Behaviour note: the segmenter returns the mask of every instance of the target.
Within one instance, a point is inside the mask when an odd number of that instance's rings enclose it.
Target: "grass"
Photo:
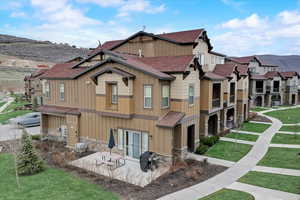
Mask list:
[[[260,172],[251,171],[241,178],[240,177],[239,182],[258,186],[276,190],[287,192],[291,193],[300,194],[300,177],[298,176],[293,176],[277,174]]]
[[[300,112],[300,108],[296,108],[294,109],[289,109],[285,110],[273,111],[265,113],[267,115],[278,119],[283,122],[281,123],[288,124],[293,124],[300,123],[300,116],[299,118]]]
[[[236,139],[242,140],[251,141],[255,142],[258,138],[260,136],[248,134],[238,133],[230,133],[224,136],[224,137]]]
[[[71,175],[63,171],[51,168],[47,168],[44,172],[31,176],[26,176],[20,177],[20,182],[21,186],[19,190],[17,187],[14,172],[13,156],[6,154],[2,154],[0,157],[0,192],[0,199],[13,200],[25,200],[23,199],[38,200],[42,199],[45,200],[51,200],[55,199],[60,200],[78,200],[82,199],[89,200],[115,200],[119,198],[116,195],[110,192],[106,191],[98,186],[87,182]]]
[[[300,135],[298,134],[293,135],[287,134],[285,134],[277,133],[272,139],[271,143],[276,144],[296,144],[300,145]]]
[[[7,107],[5,108],[3,112],[5,113],[6,112],[10,112],[19,107],[21,107],[29,103],[30,102],[24,101],[17,101],[19,102],[15,101],[13,102]]]
[[[300,132],[300,125],[298,126],[282,126],[280,130],[280,131],[295,132]]]
[[[300,170],[300,155],[297,155],[300,153],[300,149],[290,148],[284,148],[274,147],[270,147],[268,150],[267,154],[264,157],[257,165],[264,166],[279,168],[284,168]]]
[[[271,126],[267,124],[263,124],[255,123],[245,122],[240,130],[245,131],[251,132],[262,133],[268,128]]]
[[[7,103],[3,101],[4,102],[0,102],[0,108],[5,104]]]
[[[22,115],[32,112],[31,110],[19,110],[17,111],[11,112],[3,114],[0,114],[0,124],[4,124],[8,123],[8,120],[14,118],[15,118]]]
[[[254,107],[256,108],[251,108],[250,111],[254,112],[258,112],[262,111],[269,110],[269,108],[261,107]]]
[[[235,190],[225,189],[223,189],[206,197],[199,199],[202,200],[254,200],[254,197],[250,194],[248,193]]]
[[[205,154],[207,156],[222,159],[236,162],[237,161],[239,160],[249,152],[252,146],[250,145],[224,141],[219,141],[219,142],[210,148]]]

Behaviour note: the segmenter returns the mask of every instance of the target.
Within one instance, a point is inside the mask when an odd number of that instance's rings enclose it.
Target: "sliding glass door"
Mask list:
[[[148,151],[148,135],[149,134],[136,131],[126,130],[124,132],[125,155],[127,156],[135,159],[139,159],[141,154],[146,151]]]

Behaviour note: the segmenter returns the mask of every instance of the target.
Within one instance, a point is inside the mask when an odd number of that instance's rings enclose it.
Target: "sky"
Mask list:
[[[123,39],[145,28],[145,32],[158,33],[180,31],[202,28],[206,29],[215,51],[232,56],[242,56],[258,54],[274,54],[281,55],[300,54],[300,0],[0,0],[0,33],[40,40],[47,40],[59,43],[67,43],[81,47],[96,47],[99,42],[103,43],[109,40]]]

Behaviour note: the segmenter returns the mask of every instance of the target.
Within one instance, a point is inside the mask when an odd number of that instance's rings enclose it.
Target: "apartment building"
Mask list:
[[[248,67],[250,74],[250,83],[249,92],[251,100],[251,107],[260,106],[266,106],[268,107],[282,105],[293,105],[297,104],[298,100],[298,94],[299,76],[297,72],[280,72],[279,67],[265,62],[258,56],[249,56],[245,57],[236,57],[228,58],[228,61],[241,64]]]
[[[206,31],[202,29],[161,34],[157,35],[141,31],[124,40],[109,41],[91,52],[89,56],[81,61],[56,65],[41,76],[43,87],[44,105],[39,108],[42,114],[42,132],[45,136],[55,139],[65,140],[68,146],[72,148],[78,142],[85,142],[91,150],[106,151],[110,132],[113,131],[118,144],[114,151],[121,154],[130,159],[139,159],[140,154],[146,151],[153,151],[168,160],[175,156],[184,157],[188,151],[193,152],[199,142],[200,135],[216,135],[235,125],[237,115],[244,120],[248,117],[248,89],[244,88],[248,83],[248,75],[246,67],[235,64],[225,64],[225,55],[214,52]],[[226,69],[224,74],[222,68]]]

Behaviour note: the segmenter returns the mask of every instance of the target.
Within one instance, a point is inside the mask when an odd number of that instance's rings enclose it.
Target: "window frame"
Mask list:
[[[189,84],[188,89],[188,104],[191,105],[189,106],[194,105],[195,101],[195,85],[193,84]],[[193,96],[190,96],[190,88],[193,88]],[[192,97],[192,102],[189,100],[191,100],[190,97]]]
[[[118,84],[116,83],[110,83],[111,95],[110,93],[111,97],[111,102],[109,102],[113,105],[117,105],[118,103]],[[115,86],[115,90],[116,94],[114,96],[114,89],[113,89]],[[115,96],[115,98],[116,96],[115,101],[113,97]]]
[[[170,89],[171,91],[170,86],[169,84],[162,84],[161,89],[161,108],[164,109],[171,107],[170,106]],[[164,106],[163,103],[164,102],[163,99],[167,97],[163,97],[164,93],[163,94],[163,89],[164,87],[168,87],[168,102],[167,100],[168,104],[169,105]]]
[[[152,109],[153,107],[153,85],[149,84],[144,84],[143,89],[143,97],[144,103],[143,108],[146,109]],[[151,93],[150,97],[146,97],[146,92],[145,90],[147,87],[151,89],[150,95]],[[146,104],[146,98],[150,98],[151,102],[150,100],[150,107],[147,107]]]
[[[62,81],[59,85],[59,97],[60,101],[64,101],[65,99],[65,85]],[[61,88],[63,88],[63,92],[62,93]],[[62,95],[63,93],[63,97],[62,99]]]
[[[45,90],[44,94],[46,98],[50,98],[50,83],[49,82],[45,82]]]

